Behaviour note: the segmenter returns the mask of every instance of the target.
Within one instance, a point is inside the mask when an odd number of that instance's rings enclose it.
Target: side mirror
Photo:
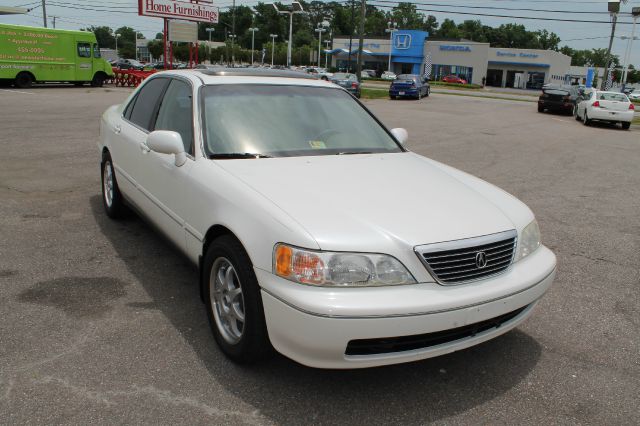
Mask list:
[[[180,134],[174,131],[158,130],[150,133],[147,138],[146,144],[149,149],[155,152],[163,154],[175,154],[175,165],[179,167],[183,165],[186,161],[186,156],[182,139]]]
[[[401,145],[404,145],[408,139],[408,133],[406,129],[402,128],[395,128],[390,130],[391,133]]]

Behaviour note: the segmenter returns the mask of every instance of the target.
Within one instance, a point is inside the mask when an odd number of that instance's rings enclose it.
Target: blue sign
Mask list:
[[[412,39],[411,34],[397,34],[395,38],[394,39],[394,45],[395,49],[404,50],[410,49]]]
[[[438,50],[445,51],[452,51],[467,52],[471,52],[472,50],[469,46],[459,45],[440,45]]]
[[[595,74],[595,69],[590,67],[587,70],[585,85],[586,88],[590,88],[592,87]]]

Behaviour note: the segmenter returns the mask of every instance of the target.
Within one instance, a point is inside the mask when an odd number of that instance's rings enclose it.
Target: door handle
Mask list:
[[[119,134],[121,131],[122,130],[120,125],[116,125],[113,130],[115,132],[113,133]]]
[[[150,150],[148,146],[144,142],[140,142],[139,147],[140,145],[140,148],[143,153],[147,153],[151,151]]]

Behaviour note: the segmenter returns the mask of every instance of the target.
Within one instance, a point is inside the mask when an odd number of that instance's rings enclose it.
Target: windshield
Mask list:
[[[623,94],[619,93],[603,92],[598,92],[597,95],[597,99],[600,100],[607,101],[611,101],[628,102],[628,98]]]
[[[202,93],[204,131],[206,152],[212,157],[233,154],[244,155],[278,157],[295,156],[403,152],[401,148],[379,123],[356,101],[345,91],[334,88],[275,85],[228,84],[205,86]]]

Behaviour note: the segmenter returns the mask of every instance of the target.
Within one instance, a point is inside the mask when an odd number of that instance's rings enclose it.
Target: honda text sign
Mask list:
[[[195,21],[214,23],[218,23],[218,8],[213,6],[210,2],[193,3],[180,1],[166,0],[139,0],[139,15],[146,16]]]

